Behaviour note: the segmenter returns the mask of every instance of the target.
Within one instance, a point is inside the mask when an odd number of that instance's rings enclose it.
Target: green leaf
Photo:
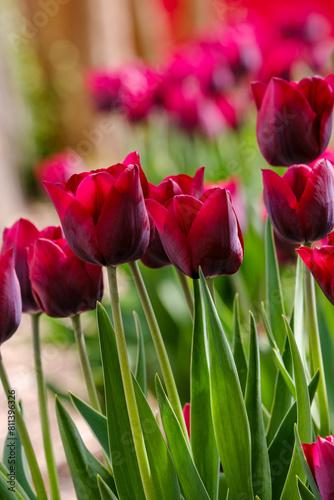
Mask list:
[[[275,340],[281,353],[285,345],[286,333],[282,319],[282,315],[285,314],[283,302],[283,297],[280,278],[276,251],[274,241],[273,230],[271,226],[269,218],[267,218],[265,229],[265,246],[266,268],[266,283],[268,315],[269,321]]]
[[[269,458],[271,466],[272,478],[272,500],[279,500],[289,468],[293,451],[294,433],[294,425],[297,420],[297,405],[295,401],[286,414],[274,438],[268,448]],[[316,390],[319,379],[319,372],[316,372],[308,387],[310,402],[312,403]]]
[[[200,270],[200,277],[204,300],[206,308],[208,321],[208,339],[210,366],[210,382],[212,414],[217,444],[221,461],[229,489],[230,498],[245,497],[252,498],[251,459],[251,440],[249,424],[245,405],[237,371],[231,350],[208,289],[202,272]]]
[[[299,494],[301,500],[315,500],[315,497],[302,481],[301,481],[299,477],[297,475],[297,486]]]
[[[113,329],[108,315],[102,305],[98,303],[97,308],[98,328],[103,371],[104,377],[109,444],[111,460],[117,491],[121,500],[135,499],[141,500],[145,500],[143,488],[134,446],[134,444],[127,409],[119,363],[115,337]]]
[[[24,490],[27,496],[31,500],[38,500],[31,486],[31,482],[26,459],[25,455],[20,438],[19,433],[16,427],[15,432],[15,436],[11,436],[8,432],[4,444],[3,458],[3,462],[9,470],[12,463],[12,460],[10,456],[10,448],[8,445],[15,437],[15,460],[14,464],[15,468],[15,474],[16,480],[21,486]],[[21,403],[20,401],[19,405],[22,412],[22,407]]]
[[[138,383],[133,376],[133,381],[136,399],[141,422],[147,455],[149,463],[152,480],[158,498],[162,498],[165,500],[176,500],[181,498],[180,490],[177,475],[166,443],[156,419],[153,414],[149,404]]]
[[[98,440],[107,456],[110,457],[109,445],[108,441],[107,420],[105,416],[98,412],[81,399],[69,392],[70,398],[73,404],[89,426],[97,440]]]
[[[97,476],[97,481],[100,494],[101,498],[101,500],[118,500],[118,498],[109,487],[103,480],[100,475]]]
[[[280,351],[273,349],[273,353],[278,367],[282,376],[282,377],[285,382],[290,393],[295,400],[296,397],[296,393],[294,384],[293,380],[285,366]]]
[[[27,494],[19,483],[16,477],[15,482],[15,491],[16,497],[20,499],[21,500],[30,500],[29,496]],[[7,484],[8,489],[8,485],[7,481],[9,478],[7,474],[9,474],[9,471],[7,467],[1,462],[0,463],[0,476],[4,478]]]
[[[14,491],[13,491],[8,488],[12,487],[7,483],[7,479],[5,475],[1,472],[0,473],[0,498],[3,500],[16,500],[20,498],[15,492],[16,488],[14,486]]]
[[[274,396],[270,413],[271,415],[268,428],[267,429],[267,443],[271,442],[285,415],[291,405],[292,397],[287,382],[289,383],[289,379],[290,375],[284,378],[280,370],[278,372],[276,378],[274,392]],[[274,352],[278,352],[278,348],[276,342],[272,333],[268,318],[263,303],[262,304],[261,313],[268,338]],[[288,339],[286,339],[286,346],[282,358],[280,358],[284,371],[290,374],[292,367],[292,359]],[[294,391],[290,384],[290,389]],[[277,364],[279,363],[277,359]]]
[[[239,377],[241,388],[244,395],[245,391],[247,375],[247,364],[242,343],[241,334],[240,320],[239,311],[239,304],[238,295],[236,294],[233,305],[233,338],[232,347],[233,355]]]
[[[137,335],[137,352],[136,363],[134,373],[137,381],[146,397],[147,391],[146,363],[145,351],[143,333],[138,314],[134,310],[133,314],[135,322]]]
[[[307,442],[311,441],[312,431],[312,423],[310,407],[310,401],[307,384],[306,376],[304,371],[303,364],[294,336],[289,325],[288,321],[284,318],[286,328],[289,340],[293,363],[295,384],[297,401],[297,427],[303,441]],[[282,491],[281,500],[299,500],[299,495],[295,478],[297,475],[302,478],[306,477],[299,458],[297,449],[295,444],[290,465],[286,480]]]
[[[195,465],[210,497],[213,500],[217,499],[218,491],[219,467],[220,463],[214,432],[211,409],[209,369],[205,344],[205,319],[203,313],[203,304],[198,280],[194,280],[194,288],[195,310],[192,349],[191,364],[191,403],[190,407],[191,431],[191,444]]]
[[[294,425],[294,432],[296,441],[296,445],[298,452],[300,460],[313,493],[316,500],[321,500],[321,496],[319,490],[315,481],[312,473],[308,465],[302,446],[297,428]]]
[[[248,372],[245,397],[245,401],[251,433],[252,478],[254,495],[259,495],[262,500],[271,500],[271,475],[263,417],[261,395],[260,358],[257,330],[253,315],[250,312],[250,347]]]
[[[96,500],[98,497],[97,473],[101,476],[111,489],[115,489],[113,478],[100,462],[89,451],[84,444],[80,435],[75,425],[67,411],[56,396],[56,411],[60,433],[68,465],[78,500]]]
[[[210,500],[210,499],[196,468],[180,425],[160,382],[158,376],[156,376],[156,390],[163,426],[167,439],[171,455],[174,463],[185,500]]]

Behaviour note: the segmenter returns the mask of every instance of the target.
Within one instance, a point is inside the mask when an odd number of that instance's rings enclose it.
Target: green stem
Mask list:
[[[15,398],[15,421],[17,429],[19,433],[20,439],[25,452],[32,478],[36,491],[37,496],[39,500],[47,500],[47,496],[43,480],[32,445],[24,420],[20,409],[18,403]],[[0,357],[0,377],[7,399],[10,394],[13,394],[3,362],[1,354]]]
[[[110,293],[111,304],[116,340],[118,355],[126,402],[131,429],[141,477],[145,493],[147,500],[156,500],[155,492],[153,488],[143,435],[133,385],[129,362],[119,299],[117,280],[116,272],[117,268],[112,266],[107,267],[108,274]]]
[[[305,265],[305,294],[306,316],[306,323],[308,326],[311,360],[312,377],[314,375],[315,371],[319,369],[320,376],[317,390],[320,421],[320,435],[324,437],[329,435],[329,415],[328,402],[325,379],[323,362],[322,358],[320,340],[316,309],[316,300],[315,295],[314,280],[310,272]]]
[[[97,411],[101,413],[101,408],[98,397],[90,364],[86,348],[85,340],[81,325],[80,315],[78,314],[71,317],[72,325],[79,354],[80,362],[87,389],[89,400],[93,408]]]
[[[56,465],[53,452],[51,435],[47,404],[47,398],[46,387],[43,373],[41,353],[41,349],[39,325],[40,314],[31,314],[34,357],[37,385],[38,391],[39,407],[43,439],[44,448],[49,479],[50,484],[51,498],[54,500],[60,500],[60,496],[58,476]]]
[[[166,350],[160,329],[148,294],[137,262],[132,262],[128,264],[138,292],[151,334],[155,347],[169,399],[173,409],[181,426],[186,440],[189,440],[180,400],[175,381]]]
[[[206,282],[211,295],[213,301],[216,306],[215,291],[214,284],[214,280],[215,279],[207,277],[209,278],[206,278]]]
[[[187,278],[181,271],[175,268],[185,297],[190,314],[192,320],[194,317],[194,298]]]

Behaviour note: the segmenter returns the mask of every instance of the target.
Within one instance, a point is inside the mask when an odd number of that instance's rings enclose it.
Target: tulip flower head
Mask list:
[[[103,289],[102,267],[84,262],[73,253],[65,239],[52,240],[44,238],[40,238],[29,248],[28,255],[29,276],[34,297],[41,310],[51,317],[67,317],[86,311],[95,309],[97,301],[101,301]]]
[[[177,195],[184,194],[189,194],[199,199],[203,193],[203,187],[204,167],[200,167],[193,177],[183,174],[169,176],[156,186],[152,184],[149,184],[149,198],[155,200],[164,206],[172,198]],[[149,247],[141,260],[147,267],[154,268],[158,268],[172,264],[165,252],[160,239],[158,231],[156,230],[152,217],[151,219],[151,235]]]
[[[263,169],[263,179],[264,189],[263,193],[264,201],[271,223],[281,238],[292,243],[300,243],[317,241],[322,238],[334,228],[334,170],[332,165],[324,159],[319,161],[313,169],[305,165],[295,165],[289,168],[282,177],[273,171],[267,169]]]
[[[61,227],[49,226],[40,232],[28,219],[19,219],[11,228],[5,228],[3,235],[3,244],[1,250],[1,254],[5,253],[8,249],[12,248],[14,257],[15,268],[20,285],[22,301],[22,308],[23,312],[41,312],[40,306],[36,302],[32,293],[28,265],[28,247],[34,243],[39,238],[58,239],[62,237]]]
[[[14,253],[13,249],[9,249],[0,256],[0,345],[11,337],[17,329],[20,323],[21,319],[22,305],[20,287],[18,279],[15,271],[14,262]]]
[[[262,154],[269,164],[275,166],[289,166],[302,163],[308,164],[320,156],[325,149],[330,139],[332,127],[332,115],[334,99],[333,88],[334,76],[331,75],[325,79],[318,76],[310,78],[305,78],[298,83],[286,81],[280,78],[272,78],[267,85],[261,82],[257,82],[252,85],[252,89],[258,111],[257,124],[256,129],[258,144]]]
[[[310,469],[313,475],[318,487],[322,500],[332,500],[334,497],[334,436],[329,436],[325,438],[318,436],[317,441],[310,444],[302,443],[303,450]]]
[[[151,199],[146,200],[146,205],[158,232],[165,251],[172,264],[183,273],[196,280],[199,276],[199,267],[201,267],[205,277],[233,274],[239,269],[243,258],[243,239],[237,218],[232,205],[229,193],[224,189],[218,188],[204,194],[200,200],[191,195],[176,195],[164,206]]]
[[[138,163],[131,163],[139,156],[135,152],[126,158],[123,164],[117,164],[105,169],[73,175],[66,183],[43,183],[57,210],[65,236],[72,250],[81,259],[92,264],[116,266],[123,263],[133,261],[142,257],[148,247],[150,235],[150,227],[149,218],[145,207],[143,190],[147,189],[147,181]]]
[[[297,251],[304,263],[308,268],[314,277],[327,299],[334,305],[334,231],[327,236],[327,242],[319,248],[300,247]]]

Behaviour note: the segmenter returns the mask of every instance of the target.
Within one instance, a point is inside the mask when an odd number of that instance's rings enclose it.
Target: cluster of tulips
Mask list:
[[[277,365],[276,393],[266,429],[261,400],[259,348],[255,322],[251,315],[248,362],[242,345],[236,300],[232,346],[222,327],[214,303],[213,277],[235,274],[242,264],[244,249],[243,238],[230,192],[219,185],[204,186],[204,168],[199,168],[193,177],[183,174],[169,176],[157,185],[149,183],[140,164],[139,153],[128,154],[123,162],[104,169],[72,175],[66,182],[43,182],[59,216],[61,227],[49,227],[40,231],[29,221],[22,219],[4,231],[0,262],[0,344],[9,339],[18,327],[22,311],[31,313],[34,320],[43,312],[51,317],[72,317],[90,401],[90,406],[75,398],[74,403],[95,433],[104,450],[105,467],[88,453],[61,403],[57,400],[59,427],[78,499],[207,499],[334,499],[334,443],[330,425],[327,391],[315,311],[314,286],[311,275],[298,260],[294,312],[290,323],[280,301],[268,301],[263,312],[264,322]],[[295,83],[275,78],[267,84],[255,83],[252,88],[259,114],[256,131],[261,152],[270,165],[289,167],[283,176],[268,168],[263,171],[264,201],[272,227],[289,244],[304,244],[297,251],[329,300],[334,303],[334,169],[325,152],[331,135],[334,89],[334,77],[315,77]],[[185,419],[160,329],[138,267],[137,260],[154,269],[172,264],[176,269],[194,321],[190,405]],[[168,447],[146,399],[139,368],[132,375],[129,364],[117,286],[117,267],[127,263],[140,297],[157,353],[166,390],[157,378],[156,388],[162,423]],[[102,414],[80,328],[79,314],[96,307],[105,385],[106,417]],[[27,456],[38,500],[47,498],[27,435],[20,408],[16,405],[18,431]],[[267,223],[266,245],[268,290],[281,293],[271,227]],[[290,457],[279,481],[275,479],[274,464],[285,439],[291,443]],[[103,291],[102,266],[107,268],[111,298],[112,324],[100,303]],[[57,474],[49,445],[46,449],[52,499],[60,498]],[[45,396],[43,376],[39,372],[41,413],[45,440],[50,444]],[[31,491],[18,484],[16,498],[36,498]],[[11,388],[1,359],[1,379],[6,391]],[[13,498],[3,486],[4,467],[0,472],[0,485],[3,498]],[[302,296],[306,304],[308,335],[304,334]],[[310,405],[315,396],[319,419],[314,418]],[[310,342],[311,364],[304,343]]]

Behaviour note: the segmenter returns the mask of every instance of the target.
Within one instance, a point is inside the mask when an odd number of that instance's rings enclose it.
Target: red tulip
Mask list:
[[[20,324],[21,318],[22,305],[19,281],[16,274],[14,266],[14,253],[11,248],[0,256],[0,345],[11,337],[15,332]]]
[[[19,280],[21,290],[22,304],[23,312],[40,312],[41,309],[34,299],[31,288],[27,258],[27,248],[31,245],[39,238],[59,239],[62,235],[61,228],[50,226],[40,231],[28,220],[24,219],[20,219],[10,228],[5,228],[3,235],[3,244],[1,250],[1,254],[5,253],[8,249],[13,248],[14,254],[15,269]]]
[[[263,170],[264,193],[263,193],[264,201],[271,223],[281,238],[292,243],[312,242],[322,238],[334,228],[334,173],[333,166],[323,158],[313,169],[305,165],[295,165],[289,168],[282,177],[270,170]]]
[[[40,238],[29,248],[28,255],[29,275],[34,297],[41,310],[49,316],[56,317],[68,317],[89,310],[95,309],[97,301],[101,301],[103,289],[102,267],[84,262],[73,253],[65,239],[53,240]]]
[[[183,414],[186,425],[186,426],[188,433],[189,439],[190,437],[190,403],[186,403],[183,409]]]
[[[286,81],[280,78],[272,78],[268,84],[257,82],[252,85],[252,89],[258,111],[257,124],[256,130],[259,147],[263,156],[270,165],[283,166],[289,166],[300,163],[309,163],[319,157],[326,147],[330,139],[332,127],[333,95],[332,87],[334,76],[330,76],[324,79],[317,75],[312,78],[305,78],[298,83]]]
[[[334,232],[328,235],[328,243],[318,248],[301,247],[296,250],[314,277],[323,292],[329,301],[334,305]]]
[[[310,444],[302,443],[302,445],[307,462],[317,484],[322,500],[332,500],[334,497],[334,436],[329,436],[325,438],[318,436],[317,441]]]
[[[165,251],[172,264],[189,277],[197,279],[200,265],[205,277],[212,277],[224,274],[234,274],[239,268],[243,258],[243,240],[238,221],[232,206],[229,193],[224,189],[217,188],[201,201],[191,195],[176,195],[164,206],[151,199],[146,200],[146,205],[158,232]]]
[[[141,179],[144,175],[138,164],[132,164],[133,159],[127,157],[128,166],[124,164],[117,164],[108,168],[72,176],[67,183],[54,184],[46,182],[45,187],[54,204],[59,216],[65,236],[70,246],[77,256],[89,263],[101,265],[111,265],[115,266],[141,258],[148,247],[150,235],[150,226],[149,219],[145,206]]]
[[[149,185],[149,198],[155,200],[164,206],[172,198],[177,195],[184,194],[189,194],[199,199],[203,192],[203,187],[204,167],[200,167],[197,171],[193,178],[185,174],[181,174],[167,177],[160,184],[156,186],[152,184]],[[141,260],[146,267],[155,268],[159,268],[171,264],[171,263],[164,249],[160,239],[159,234],[156,230],[152,217],[151,219],[151,235],[149,247]]]
[[[38,165],[36,167],[36,175],[40,183],[41,182],[45,181],[54,182],[66,182],[73,174],[81,172],[85,170],[85,166],[81,157],[74,151],[70,149],[65,150],[46,159]]]

